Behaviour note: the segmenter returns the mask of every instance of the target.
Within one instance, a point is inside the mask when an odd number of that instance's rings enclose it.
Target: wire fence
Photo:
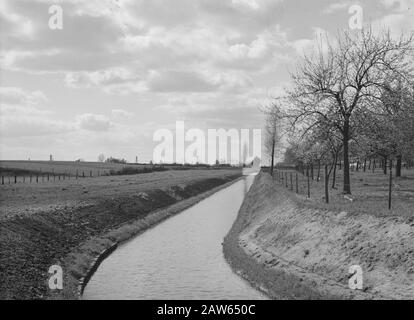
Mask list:
[[[71,180],[75,180],[83,178],[90,178],[102,176],[107,176],[111,174],[106,171],[96,171],[90,170],[88,171],[77,171],[74,173],[67,172],[69,173],[40,172],[36,172],[28,174],[22,174],[2,173],[0,178],[1,182],[1,185],[25,183],[41,183],[62,181]]]
[[[292,192],[294,192],[299,195],[303,195],[310,199],[313,197],[313,191],[317,189],[317,194],[320,195],[320,189],[319,184],[323,182],[323,200],[326,204],[330,202],[330,191],[333,187],[331,183],[331,179],[336,179],[336,173],[332,176],[330,165],[323,165],[318,168],[316,175],[314,169],[310,166],[302,167],[298,168],[293,166],[276,167],[273,172],[273,180]],[[388,179],[388,209],[391,210],[392,206],[393,176],[394,172],[393,161],[390,159],[387,173]],[[350,171],[354,171],[356,169],[351,169]],[[317,186],[314,186],[316,182]]]

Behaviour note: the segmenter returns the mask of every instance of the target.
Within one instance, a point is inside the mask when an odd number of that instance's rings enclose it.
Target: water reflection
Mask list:
[[[219,192],[139,236],[122,246],[103,262],[86,287],[83,298],[88,299],[265,299],[263,295],[252,288],[243,280],[233,273],[224,259],[221,244],[237,215],[238,210],[246,193],[251,186],[254,176],[248,176]]]

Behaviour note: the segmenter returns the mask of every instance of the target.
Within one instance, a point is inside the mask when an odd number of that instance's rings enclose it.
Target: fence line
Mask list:
[[[1,174],[1,185],[25,183],[37,183],[35,184],[43,183],[60,181],[71,180],[71,178],[77,180],[80,178],[91,178],[103,176],[102,175],[99,169],[95,174],[91,169],[88,176],[87,174],[86,176],[85,171],[82,171],[82,175],[79,175],[79,171],[77,169],[75,174],[69,173],[57,173],[51,172],[44,173],[40,172],[36,174],[37,173],[31,173],[26,175],[16,174]],[[111,175],[108,172],[107,175]]]
[[[310,180],[315,181],[317,184],[321,180],[318,171],[318,176],[316,180],[312,174],[309,165],[305,168],[297,168],[283,169],[275,168],[273,175],[273,180],[277,179],[279,183],[287,189],[293,192],[293,173],[295,173],[295,194],[301,194],[299,186],[303,187],[305,183],[305,187],[300,189],[306,192],[307,198],[311,198],[311,185]],[[392,200],[393,178],[393,167],[394,169],[392,158],[389,161],[389,172],[388,195],[388,209],[391,210],[392,208]],[[328,174],[329,170],[328,165],[324,165],[324,199],[327,204],[330,200],[329,193],[329,182],[330,174]],[[290,187],[289,189],[288,182],[288,171],[290,175]]]

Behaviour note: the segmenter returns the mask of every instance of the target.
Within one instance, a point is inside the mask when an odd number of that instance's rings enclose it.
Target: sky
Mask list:
[[[289,85],[289,73],[293,71],[298,58],[312,48],[315,39],[319,34],[334,35],[340,30],[349,28],[349,20],[354,14],[348,10],[355,4],[362,8],[364,25],[388,27],[395,35],[414,31],[414,0],[326,1],[322,0],[117,0],[0,0],[0,159],[29,159],[48,160],[51,153],[56,161],[81,159],[96,162],[99,154],[133,160],[138,156],[139,162],[150,162],[157,142],[153,141],[154,131],[165,128],[174,130],[176,121],[185,121],[185,128],[214,129],[249,129],[262,128],[264,121],[260,108],[268,104]],[[53,4],[62,7],[62,29],[50,28],[49,21],[55,12],[49,13],[49,9]]]

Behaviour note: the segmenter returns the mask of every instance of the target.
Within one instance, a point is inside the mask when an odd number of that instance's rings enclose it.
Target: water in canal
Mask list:
[[[190,208],[147,231],[121,246],[102,263],[87,285],[83,295],[83,299],[264,299],[266,298],[233,272],[223,257],[222,246],[223,239],[228,232],[237,215],[245,194],[249,189],[254,177],[250,175],[213,195]]]

